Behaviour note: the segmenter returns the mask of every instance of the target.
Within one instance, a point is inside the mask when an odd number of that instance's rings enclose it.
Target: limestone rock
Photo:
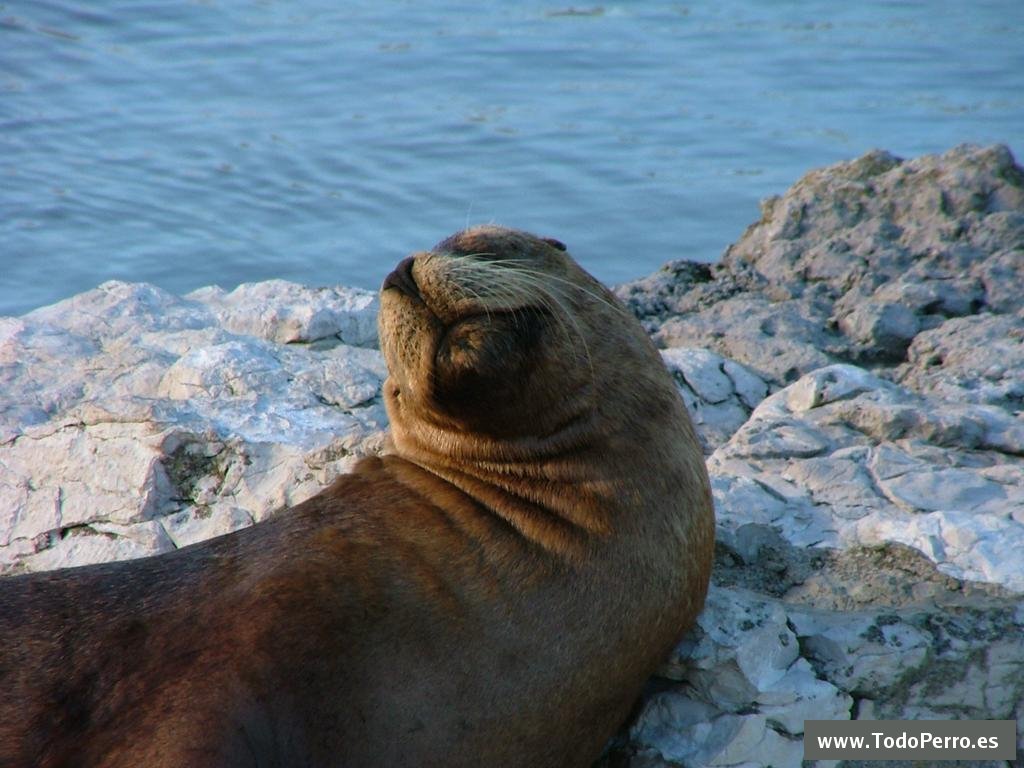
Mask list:
[[[671,765],[719,767],[748,766],[799,766],[802,758],[803,745],[801,740],[784,736],[768,726],[768,719],[763,715],[722,714],[709,707],[696,707],[692,701],[668,694],[650,700],[639,716],[630,738],[637,747],[655,755]]]
[[[725,253],[722,262],[703,271],[678,261],[653,276],[617,289],[663,346],[700,346],[747,365],[775,385],[787,384],[818,367],[842,361],[888,367],[927,359],[928,376],[903,375],[910,386],[940,379],[947,359],[955,375],[959,358],[929,349],[944,334],[916,344],[914,340],[957,318],[1018,315],[1024,302],[1024,174],[1007,147],[961,146],[946,153],[904,161],[884,152],[872,152],[859,159],[810,172],[782,196],[763,201],[761,218]],[[977,402],[1007,402],[1020,410],[1018,366],[1004,365],[1009,374],[992,368],[997,350],[974,357],[990,361],[979,369],[971,362],[969,383],[980,376],[989,383]],[[998,345],[1010,348],[1012,362],[1020,355],[1020,336],[1015,332]],[[973,330],[995,341],[998,331]]]
[[[745,365],[769,386],[744,423],[721,440],[733,420],[719,419],[709,465],[718,518],[718,547],[713,590],[699,624],[660,671],[664,679],[605,762],[629,766],[800,765],[801,751],[786,748],[805,717],[1024,719],[1024,469],[1024,295],[1024,175],[1005,147],[966,147],[905,162],[881,151],[808,174],[783,196],[764,202],[762,218],[705,273],[681,262],[617,290],[663,347],[665,359],[692,393],[703,392],[696,419],[726,390],[717,359],[704,380],[692,346]]]
[[[365,345],[374,341],[375,305],[361,291],[310,289],[284,283],[244,286],[229,295],[212,288],[182,299],[152,286],[114,282],[19,318],[0,318],[0,570],[44,569],[159,553],[247,525],[319,491],[350,466],[358,455],[379,449],[385,417],[378,393],[386,371],[378,351],[341,342],[340,334]],[[324,336],[317,344],[279,343]],[[239,333],[248,328],[278,341]]]
[[[916,335],[908,348],[907,361],[896,370],[896,380],[916,391],[947,400],[997,405],[1019,413],[1024,407],[1024,312],[1013,315],[984,314],[948,319],[939,326]]]
[[[768,384],[748,368],[704,349],[678,347],[662,351],[663,360],[675,379],[681,395],[689,410],[706,453],[710,452],[726,440],[746,421],[750,413],[768,392]]]
[[[242,284],[229,293],[215,286],[199,289],[186,297],[209,307],[222,327],[236,334],[252,336],[278,343],[307,342],[333,337],[353,346],[375,347],[377,343],[376,321],[378,301],[375,293],[355,288],[339,287],[313,289],[283,280],[270,280],[264,282]]]
[[[956,578],[990,582],[1024,593],[1024,569],[1015,553],[1024,551],[1024,527],[1013,515],[1024,506],[1024,463],[995,436],[1017,426],[1010,414],[981,405],[940,406],[854,366],[838,365],[816,370],[794,384],[766,398],[733,437],[709,458],[720,529],[734,530],[753,521],[773,525],[792,544],[845,548],[891,542],[905,543],[930,557],[942,571]],[[750,515],[751,492],[768,498],[762,512]]]

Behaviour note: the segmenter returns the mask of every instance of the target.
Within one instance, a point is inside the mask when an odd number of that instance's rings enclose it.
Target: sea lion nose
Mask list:
[[[401,292],[413,297],[420,298],[419,290],[412,273],[412,269],[414,262],[414,257],[407,257],[400,262],[392,272],[387,275],[383,282],[381,290],[383,291],[389,288],[395,288]]]

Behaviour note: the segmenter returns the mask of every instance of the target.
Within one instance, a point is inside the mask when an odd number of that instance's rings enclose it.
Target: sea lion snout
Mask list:
[[[401,260],[393,271],[386,276],[382,284],[381,291],[393,288],[413,298],[420,298],[419,288],[414,278],[412,269],[416,256],[410,256]]]

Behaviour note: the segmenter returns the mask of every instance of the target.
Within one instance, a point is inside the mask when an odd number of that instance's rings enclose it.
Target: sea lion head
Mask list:
[[[578,265],[559,241],[497,226],[481,226],[458,232],[428,251],[407,257],[384,281],[381,294],[380,335],[390,374],[384,388],[394,444],[399,449],[430,445],[442,452],[465,455],[486,444],[508,452],[514,445],[581,435],[585,426],[602,417],[601,404],[614,403],[615,416],[605,407],[603,417],[638,422],[650,417],[661,399],[679,400],[661,363],[639,324],[607,289]],[[646,381],[653,375],[658,396],[652,396]],[[639,391],[644,401],[641,408],[633,408]],[[616,430],[607,425],[602,430],[606,437]]]

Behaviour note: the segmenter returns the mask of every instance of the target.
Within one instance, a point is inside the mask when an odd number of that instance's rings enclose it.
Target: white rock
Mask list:
[[[733,531],[745,522],[774,524],[793,545],[870,546],[888,541],[902,543],[920,550],[952,577],[992,581],[1010,589],[1024,591],[1024,569],[1017,555],[1024,541],[1024,462],[1018,454],[1005,452],[996,435],[1012,435],[1016,420],[994,406],[936,403],[853,366],[836,364],[813,372],[763,400],[740,429],[708,459],[721,526]]]
[[[631,739],[637,746],[654,749],[666,760],[686,766],[731,767],[747,765],[799,766],[804,748],[801,740],[784,736],[768,727],[766,716],[759,715],[714,714],[714,710],[704,707],[694,707],[692,703],[667,693],[652,698],[641,713],[631,732]]]
[[[873,614],[824,614],[794,609],[789,612],[789,617],[808,655],[830,680],[846,691],[856,692],[870,699],[873,693],[921,667],[928,661],[932,638],[900,621],[880,625]]]
[[[65,529],[45,548],[17,560],[20,569],[31,571],[48,570],[156,555],[172,550],[174,545],[158,521],[145,521],[129,525],[119,525],[99,522],[86,526]]]
[[[746,367],[703,349],[679,347],[661,350],[663,360],[675,379],[707,453],[727,440],[747,419],[751,411],[767,394],[768,384]]]
[[[703,349],[677,347],[664,350],[660,353],[669,369],[681,375],[687,385],[703,400],[711,404],[720,403],[735,395],[735,387],[732,379],[724,370],[725,359],[718,355]]]
[[[707,733],[712,732],[712,721],[718,722],[718,736],[737,742],[722,754],[745,754],[745,739],[786,746],[790,737],[803,733],[803,720],[810,719],[848,718],[853,700],[829,682],[819,678],[806,659],[801,658],[799,640],[790,628],[785,606],[778,600],[767,599],[741,590],[712,587],[693,640],[680,646],[660,673],[687,682],[690,700],[700,702],[705,708],[671,703],[672,694],[663,695],[659,706],[667,712],[657,716],[664,728],[666,718],[696,735],[695,726],[703,722]],[[736,713],[758,712],[762,719],[716,720],[721,711]],[[750,730],[756,727],[778,731],[774,736],[765,734],[755,737]],[[676,759],[690,747],[680,747],[674,758],[665,753],[668,759]],[[646,744],[654,745],[659,743],[649,734]],[[787,738],[774,739],[781,734]]]
[[[798,658],[780,679],[756,697],[760,711],[774,727],[794,736],[803,734],[806,720],[849,720],[853,699],[831,683],[819,678],[805,658]]]
[[[839,324],[844,333],[854,341],[882,351],[889,355],[898,355],[908,346],[920,329],[918,317],[907,307],[897,303],[872,301],[860,304],[849,314],[842,316]]]
[[[734,390],[746,408],[753,410],[768,394],[768,383],[755,374],[751,369],[725,357],[722,368],[732,381]]]
[[[902,508],[912,512],[923,511],[936,511],[944,509],[960,509],[968,511],[998,511],[1006,499],[1006,494],[1001,485],[987,479],[978,472],[961,469],[937,469],[930,467],[922,471],[905,473],[880,481],[881,490],[889,499]]]
[[[816,407],[851,398],[866,392],[875,391],[880,385],[880,380],[863,369],[850,365],[832,365],[809,373],[790,386],[786,388],[785,403],[788,409],[796,413],[802,413]]]
[[[747,421],[716,446],[708,461],[718,520],[718,579],[785,596],[774,611],[758,609],[736,589],[712,589],[707,617],[660,672],[681,685],[654,698],[633,729],[632,745],[650,766],[717,764],[718,759],[765,765],[771,741],[792,732],[807,716],[906,719],[1024,719],[1024,453],[1024,292],[1024,175],[1007,148],[961,146],[947,153],[904,162],[882,151],[808,174],[783,197],[766,200],[760,217],[711,269],[685,263],[619,290],[663,346],[698,345],[751,366],[778,391],[759,400]],[[714,374],[701,380],[697,356],[679,356],[698,370],[676,377],[700,424],[724,385]],[[800,656],[774,681],[768,626],[782,626],[799,638]],[[878,366],[870,372],[839,360]],[[763,666],[739,661],[761,656]]]
[[[163,436],[153,424],[107,424],[101,423],[88,426],[72,425],[47,431],[39,427],[0,448],[0,543],[8,544],[16,538],[31,539],[46,531],[102,521],[125,524],[139,522],[167,511],[169,487],[160,462]]]
[[[342,287],[313,289],[283,280],[271,280],[263,282],[242,284],[229,293],[215,287],[199,289],[186,297],[209,307],[225,329],[237,334],[253,336],[277,343],[308,342],[335,336],[347,344],[358,346],[376,346],[376,321],[378,301],[375,293],[361,289]]]
[[[204,508],[191,507],[180,512],[168,515],[160,519],[160,523],[175,547],[179,548],[250,526],[254,521],[252,515],[244,509],[223,504]]]
[[[361,453],[378,449],[386,418],[378,397],[386,371],[379,351],[335,342],[318,346],[286,345],[235,332],[248,327],[273,338],[311,338],[322,331],[366,344],[374,342],[375,305],[372,295],[345,289],[312,290],[284,283],[244,286],[230,295],[211,288],[182,299],[150,286],[114,282],[20,318],[0,319],[0,382],[5,387],[0,409],[0,570],[53,567],[161,552],[175,546],[161,527],[132,528],[133,533],[102,531],[102,525],[136,526],[200,504],[211,522],[201,525],[198,513],[186,527],[169,524],[180,544],[223,532],[311,496],[349,468]],[[217,468],[175,452],[181,447],[220,454]]]

